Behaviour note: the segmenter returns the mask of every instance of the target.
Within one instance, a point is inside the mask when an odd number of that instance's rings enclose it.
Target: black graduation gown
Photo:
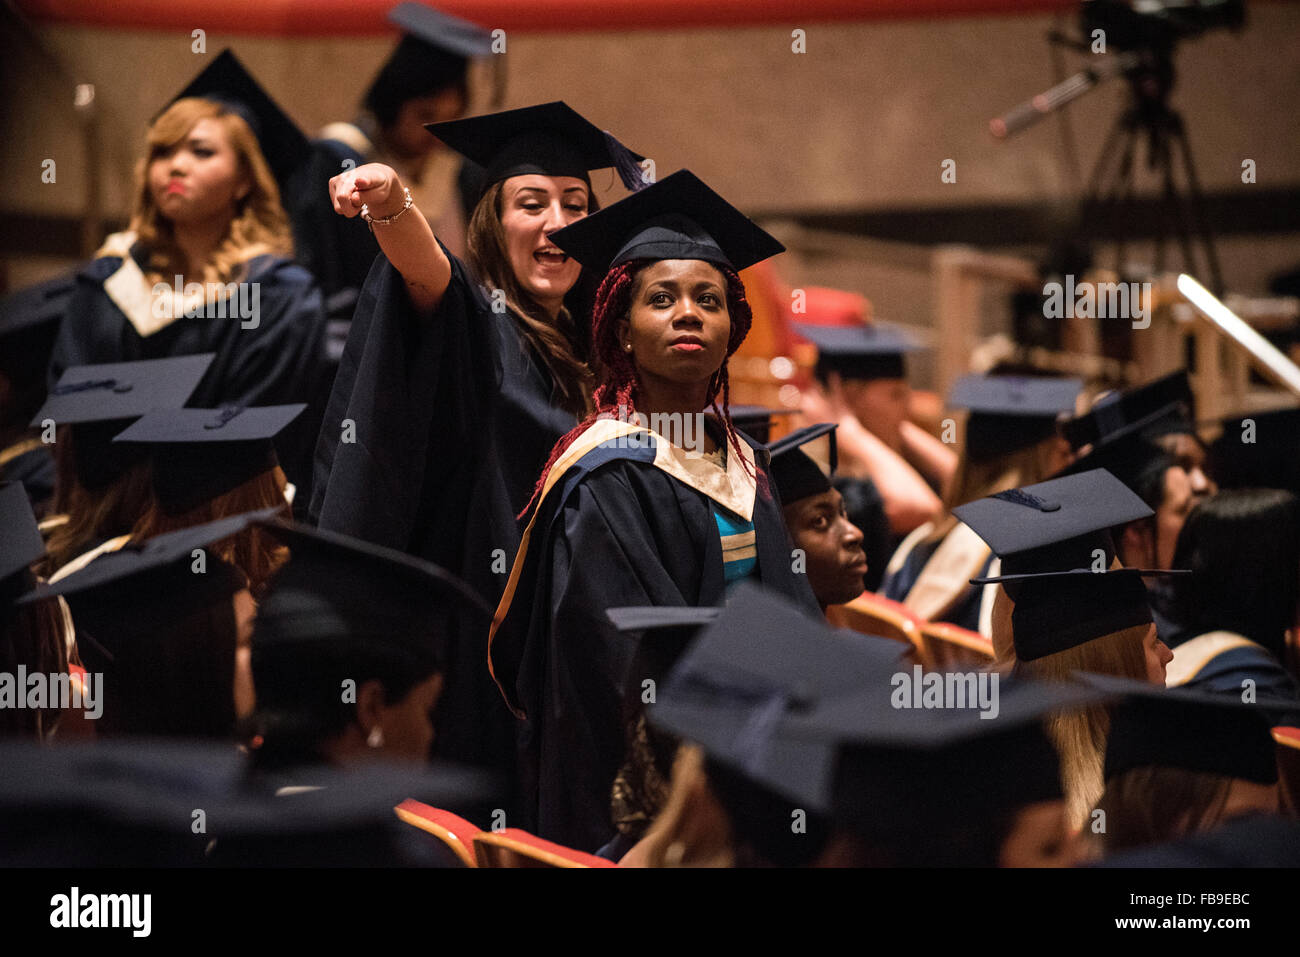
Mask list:
[[[105,282],[124,265],[120,255],[97,258],[78,273],[77,284],[51,358],[49,377],[51,387],[69,366],[133,361],[214,352],[216,357],[186,404],[199,408],[233,405],[257,406],[312,401],[318,392],[323,360],[324,316],[320,292],[307,272],[287,259],[265,254],[249,259],[244,283],[257,285],[257,326],[238,318],[237,304],[228,299],[223,319],[190,314],[145,337],[141,336],[121,308],[105,291]],[[304,498],[310,493],[310,456],[321,413],[319,406],[307,410],[275,441],[281,465]],[[243,303],[251,304],[251,291],[239,291]]]
[[[655,450],[599,447],[571,468],[540,504],[509,606],[493,639],[491,654],[496,679],[514,708],[526,715],[520,741],[525,827],[544,838],[593,853],[616,835],[611,816],[611,787],[625,756],[622,699],[636,645],[614,631],[604,612],[609,607],[722,605],[726,598],[722,545],[709,497],[653,464]],[[757,554],[756,579],[821,619],[821,612],[805,575],[793,572],[792,550],[778,499],[758,493],[753,509]]]
[[[524,509],[557,439],[576,425],[576,417],[552,403],[552,379],[509,315],[495,313],[462,262],[451,256],[452,280],[435,314],[421,317],[411,306],[401,276],[384,257],[378,258],[362,292],[316,449],[316,492],[311,509],[320,526],[425,558],[461,576],[491,603],[500,597],[522,530],[516,516]],[[482,620],[452,620],[445,685],[435,718],[435,752],[448,759],[488,767],[514,778],[514,721],[487,673],[487,632]]]

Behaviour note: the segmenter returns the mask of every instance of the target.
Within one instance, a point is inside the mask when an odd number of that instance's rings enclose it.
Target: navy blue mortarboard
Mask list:
[[[846,326],[827,326],[802,323],[793,323],[794,330],[817,346],[819,352],[814,374],[824,379],[833,371],[844,378],[865,380],[906,378],[905,357],[907,353],[926,348],[910,331],[896,324],[874,321],[869,324]]]
[[[1099,469],[1002,492],[955,508],[953,513],[986,541],[1001,561],[1002,574],[1011,576],[1042,572],[1060,572],[1078,568],[1109,567],[1116,553],[1109,530],[1155,514],[1138,496],[1107,471]],[[1104,552],[1104,559],[1098,567],[1096,551]]]
[[[626,636],[637,636],[637,649],[631,660],[626,680],[629,693],[634,689],[639,692],[644,680],[661,681],[702,628],[714,621],[722,610],[715,606],[633,606],[606,609],[606,615],[620,634]]]
[[[1154,569],[1110,568],[1116,553],[1110,529],[1154,514],[1128,487],[1104,470],[1098,469],[996,494],[954,509],[954,514],[985,540],[1001,560],[1001,576],[972,579],[972,584],[1001,583],[1013,601],[1012,624],[1016,658],[1027,662],[1124,629],[1152,622],[1152,616],[1143,577],[1178,574]]]
[[[20,575],[28,570],[29,566],[45,554],[45,546],[23,484],[16,482],[0,482],[0,528],[5,529],[0,539],[0,584],[7,583],[10,578]]]
[[[283,194],[289,178],[309,160],[310,146],[305,135],[253,77],[231,50],[225,49],[208,64],[168,105],[181,99],[194,97],[215,101],[240,116],[249,126],[259,145],[262,153]]]
[[[272,654],[279,648],[296,655],[305,644],[355,641],[390,646],[435,662],[442,661],[444,635],[442,625],[451,615],[468,614],[487,625],[494,610],[468,584],[438,566],[394,550],[343,535],[298,524],[263,521],[261,526],[290,548],[290,559],[273,578],[268,594],[260,605],[253,656]]]
[[[1150,438],[1163,434],[1184,433],[1194,434],[1194,399],[1186,370],[1179,370],[1142,385],[1100,397],[1088,412],[1074,417],[1062,424],[1062,433],[1074,449],[1116,438],[1135,429]]]
[[[831,487],[830,477],[837,467],[837,449],[835,439],[836,423],[823,423],[797,430],[768,445],[770,456],[769,472],[777,489],[782,504],[787,505],[805,498],[829,491]]]
[[[70,274],[18,290],[0,299],[0,373],[14,378],[27,378],[34,382],[42,381],[63,316],[75,290],[75,276]]]
[[[738,430],[757,442],[764,444],[769,442],[773,421],[776,417],[794,414],[798,410],[782,408],[769,408],[762,405],[732,405],[729,410],[734,426]]]
[[[1145,767],[1165,767],[1243,779],[1262,784],[1276,783],[1278,776],[1272,729],[1275,717],[1294,710],[1294,701],[1258,700],[1247,704],[1236,693],[1215,693],[1186,688],[1166,688],[1110,676],[1085,674],[1083,680],[1120,698],[1111,709],[1104,773],[1108,780],[1127,771]]]
[[[152,410],[181,408],[205,374],[216,354],[208,353],[163,359],[69,367],[61,376],[30,424],[38,427],[46,420],[73,427],[74,456],[78,479],[88,488],[97,489],[107,485],[142,457],[142,450],[112,445],[112,438],[134,419]]]
[[[1039,377],[967,375],[957,381],[948,395],[948,405],[953,408],[970,410],[966,426],[965,447],[967,456],[976,460],[1001,456],[1033,445],[1055,434],[1058,417],[1072,411],[1083,384],[1079,379]]]
[[[306,408],[304,403],[264,407],[186,408],[159,410],[145,414],[114,439],[115,444],[128,443],[148,446],[153,458],[152,481],[156,501],[167,514],[179,515],[235,488],[278,464],[272,440]]]
[[[423,45],[425,55],[449,54],[465,58],[491,55],[491,36],[488,31],[470,22],[437,10],[423,3],[403,2],[392,8],[388,15],[389,22]]]
[[[1092,446],[1090,450],[1059,472],[1057,478],[1098,469],[1105,469],[1136,493],[1147,498],[1153,494],[1163,497],[1163,478],[1166,471],[1177,464],[1172,455],[1148,437],[1144,427],[1164,414],[1157,413],[1118,431]]]
[[[794,734],[796,725],[838,700],[874,689],[887,699],[890,676],[898,670],[907,649],[897,642],[832,629],[754,584],[741,584],[716,620],[695,639],[645,710],[651,725],[700,745],[712,760],[806,809],[823,811],[828,808],[834,746]]]
[[[891,845],[900,834],[924,841],[932,827],[951,827],[955,820],[975,829],[1024,805],[1062,797],[1057,754],[1042,725],[1049,716],[1100,702],[1107,696],[1101,691],[1073,683],[1034,682],[993,675],[931,673],[924,676],[919,667],[891,681],[894,690],[885,696],[872,687],[837,701],[800,724],[801,733],[833,743],[839,751],[833,797],[835,823],[866,838],[870,845],[880,840]],[[930,707],[924,706],[927,681],[932,687],[962,689],[965,701],[940,695]],[[981,702],[977,689],[980,679],[989,691]]]
[[[561,100],[544,104],[428,125],[426,129],[444,143],[485,169],[483,189],[512,176],[535,174],[551,176],[569,176],[586,180],[590,170],[615,167],[628,190],[642,186],[639,163],[644,158],[627,149],[612,136],[595,126]]]
[[[587,268],[601,274],[622,263],[635,260],[657,260],[674,259],[700,260],[738,271],[784,251],[785,247],[688,170],[680,170],[640,191],[549,235],[552,242]]]

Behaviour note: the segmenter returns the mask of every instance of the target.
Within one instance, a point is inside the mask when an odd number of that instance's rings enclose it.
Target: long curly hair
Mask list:
[[[631,304],[639,284],[638,275],[657,260],[642,259],[623,263],[608,271],[597,292],[592,312],[592,363],[597,370],[598,383],[592,394],[593,409],[582,422],[557,442],[542,472],[529,503],[520,514],[521,519],[530,512],[538,499],[549,471],[571,443],[601,417],[630,417],[636,413],[641,384],[633,358],[620,348],[617,332],[618,320],[630,318]],[[706,399],[717,417],[724,423],[728,444],[741,455],[741,442],[729,413],[729,382],[727,361],[745,339],[752,325],[753,317],[743,284],[736,272],[726,267],[715,266],[726,280],[726,295],[730,326],[726,357],[710,381]]]
[[[200,120],[215,119],[222,127],[239,162],[239,172],[250,184],[249,192],[237,205],[226,235],[203,269],[202,282],[232,282],[248,259],[267,252],[287,256],[292,254],[292,240],[288,218],[281,204],[280,192],[257,140],[247,123],[238,115],[216,101],[191,97],[176,101],[154,121],[149,130],[144,154],[136,166],[134,208],[129,228],[148,251],[148,271],[164,278],[184,272],[184,258],[176,247],[173,226],[155,204],[148,180],[149,164],[178,146]]]

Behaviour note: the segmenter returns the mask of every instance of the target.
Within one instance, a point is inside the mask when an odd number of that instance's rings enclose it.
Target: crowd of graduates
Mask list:
[[[362,116],[307,139],[227,50],[151,120],[139,159],[131,223],[73,275],[12,295],[0,311],[0,860],[8,864],[272,864],[698,866],[1027,866],[1296,863],[1300,708],[1294,639],[1300,616],[1300,415],[1291,410],[1201,423],[1185,369],[1142,383],[1097,383],[1012,364],[962,377],[945,399],[962,428],[947,442],[917,422],[907,368],[917,337],[884,321],[793,326],[817,354],[796,408],[733,405],[728,365],[755,322],[741,274],[784,248],[689,169],[648,182],[639,152],[560,101],[467,117],[467,62],[489,48],[484,32],[409,2],[392,13],[404,36],[362,99]],[[591,174],[616,170],[628,195],[599,209]]]

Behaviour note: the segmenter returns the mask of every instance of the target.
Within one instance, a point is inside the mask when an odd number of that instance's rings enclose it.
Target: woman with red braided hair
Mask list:
[[[532,513],[493,626],[488,655],[494,676],[512,710],[522,719],[520,753],[526,829],[570,846],[595,851],[616,836],[610,815],[611,788],[625,754],[621,690],[631,682],[652,696],[653,684],[630,675],[636,645],[613,631],[604,609],[619,606],[694,606],[723,604],[731,584],[747,577],[787,596],[815,615],[820,612],[805,575],[798,573],[779,507],[763,469],[766,460],[739,435],[729,419],[727,360],[748,334],[752,317],[737,271],[784,250],[782,246],[689,172],[681,171],[549,236],[556,246],[588,268],[607,271],[593,306],[592,358],[599,371],[591,415],[557,443],[527,511]]]

